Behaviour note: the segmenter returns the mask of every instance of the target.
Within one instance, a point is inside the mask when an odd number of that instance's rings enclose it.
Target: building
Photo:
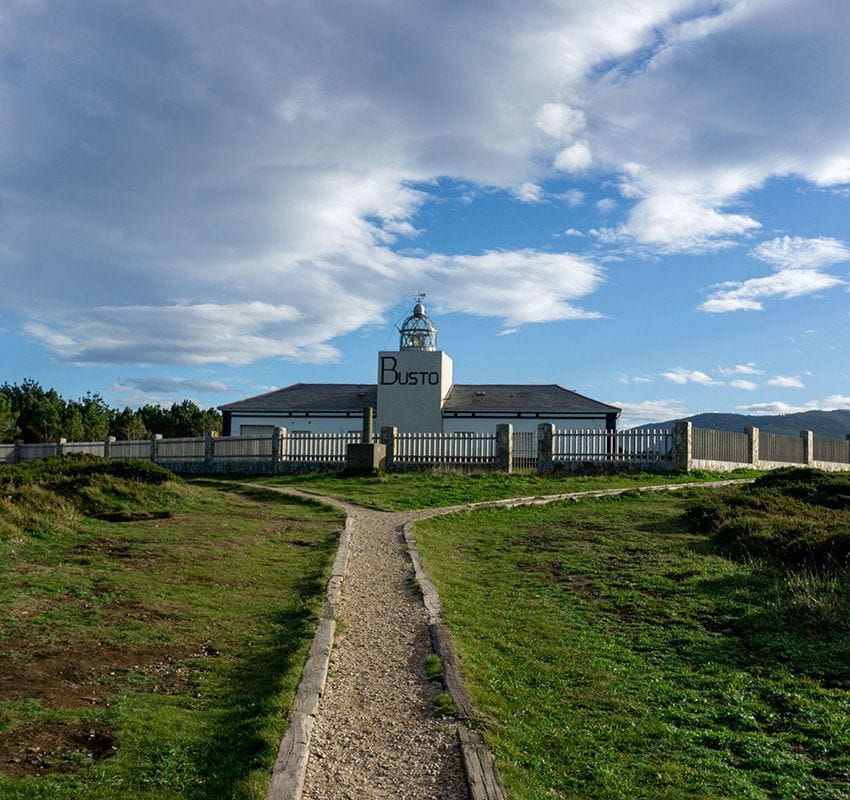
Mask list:
[[[361,431],[364,407],[374,409],[376,431],[385,426],[394,426],[406,432],[492,432],[499,423],[511,423],[515,431],[535,431],[540,423],[552,423],[558,428],[615,430],[621,409],[589,398],[556,385],[476,384],[454,384],[452,358],[436,348],[437,330],[420,300],[401,326],[399,350],[378,353],[377,384],[296,384],[271,392],[221,406],[224,435],[261,435],[269,433],[276,426],[284,426],[291,432],[339,433]]]

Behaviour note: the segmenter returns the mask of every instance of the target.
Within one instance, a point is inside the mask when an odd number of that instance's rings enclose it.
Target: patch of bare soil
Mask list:
[[[562,575],[561,571],[561,567],[560,563],[548,561],[549,562],[520,562],[517,566],[520,571],[538,575],[541,582],[560,585],[561,584],[570,584],[569,576]]]
[[[174,515],[169,511],[157,511],[137,512],[123,511],[121,512],[112,512],[95,514],[94,518],[104,521],[120,523],[169,519]]]
[[[11,701],[34,699],[49,708],[72,708],[88,705],[103,705],[112,690],[109,685],[117,675],[130,672],[154,676],[154,690],[169,692],[188,684],[192,674],[181,665],[183,660],[193,654],[189,646],[151,645],[117,646],[89,640],[76,640],[54,645],[45,645],[21,637],[5,641],[0,658],[0,699]]]
[[[90,564],[90,557],[96,555],[123,561],[132,560],[142,566],[150,566],[156,564],[173,561],[173,556],[164,552],[153,552],[140,550],[144,543],[138,542],[129,542],[117,539],[104,538],[95,539],[75,545],[71,550],[75,557],[73,562],[83,564]]]
[[[102,723],[88,721],[83,723],[63,724],[50,723],[39,725],[24,725],[0,735],[0,771],[13,778],[78,771],[113,755],[116,749],[112,728]]]

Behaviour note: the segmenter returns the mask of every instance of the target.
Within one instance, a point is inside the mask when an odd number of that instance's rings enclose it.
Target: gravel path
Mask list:
[[[405,521],[435,514],[431,512],[395,513],[374,511],[337,501],[353,519],[349,561],[337,616],[342,624],[338,627],[326,685],[313,731],[303,797],[313,800],[368,800],[387,797],[415,800],[466,800],[468,795],[454,721],[434,718],[433,700],[442,687],[424,676],[424,659],[431,650],[426,614],[420,596],[411,589],[412,568],[403,543],[401,527]]]

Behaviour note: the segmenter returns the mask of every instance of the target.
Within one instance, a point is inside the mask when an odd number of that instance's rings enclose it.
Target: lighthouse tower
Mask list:
[[[443,431],[442,414],[443,405],[452,387],[452,360],[444,353],[436,349],[437,330],[431,319],[426,315],[421,296],[399,329],[400,334],[399,351],[382,351],[378,355],[377,407],[378,427],[393,426],[404,432],[439,432]]]

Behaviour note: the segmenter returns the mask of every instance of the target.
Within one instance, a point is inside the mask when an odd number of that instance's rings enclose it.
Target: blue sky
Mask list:
[[[706,411],[781,413],[811,408],[850,408],[850,48],[850,5],[844,0],[468,2],[113,3],[10,0],[0,13],[0,380],[34,379],[72,399],[94,390],[115,406],[194,400],[206,407],[300,381],[365,382],[374,380],[377,350],[396,347],[395,327],[421,291],[459,382],[554,382],[623,408],[624,426]]]

